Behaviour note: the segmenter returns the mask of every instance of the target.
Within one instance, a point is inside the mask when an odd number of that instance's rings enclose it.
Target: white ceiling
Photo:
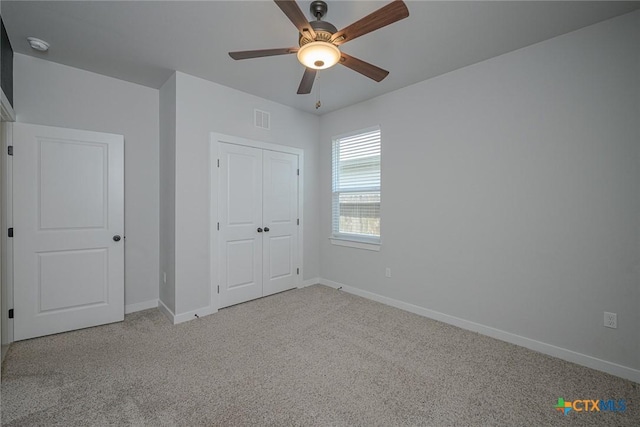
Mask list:
[[[379,84],[340,65],[320,72],[311,95],[297,95],[296,91],[304,69],[293,55],[234,61],[226,53],[230,51],[297,46],[297,30],[272,1],[119,1],[39,2],[2,0],[1,11],[14,51],[155,88],[159,88],[176,70],[309,112],[323,114],[501,54],[521,48],[639,8],[640,2],[588,1],[551,2],[529,1],[445,1],[406,1],[411,14],[408,18],[340,46],[344,52],[389,70],[389,76]],[[329,9],[325,19],[340,29],[383,6],[385,1],[328,1]],[[39,37],[51,43],[50,51],[43,54],[30,49],[25,39],[29,36]],[[308,15],[310,1],[299,1],[300,8]],[[323,107],[316,111],[315,103],[319,97]]]

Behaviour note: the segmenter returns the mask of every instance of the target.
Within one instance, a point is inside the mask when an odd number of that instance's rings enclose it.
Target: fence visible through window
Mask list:
[[[380,170],[381,146],[380,129],[375,129],[335,139],[333,147],[333,237],[363,239],[369,241],[379,242],[380,234]]]

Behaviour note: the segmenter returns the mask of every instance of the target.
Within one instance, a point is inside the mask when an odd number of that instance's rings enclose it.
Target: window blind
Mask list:
[[[333,190],[332,217],[333,236],[373,242],[379,242],[380,236],[380,180],[381,137],[379,128],[374,130],[358,133],[347,137],[335,138],[333,146]]]

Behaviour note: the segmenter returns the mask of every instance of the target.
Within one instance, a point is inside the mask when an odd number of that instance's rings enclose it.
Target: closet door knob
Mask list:
[[[265,227],[264,230],[265,232],[269,232],[270,229],[267,227]]]
[[[257,231],[259,233],[263,232],[263,229],[262,228],[258,228]]]

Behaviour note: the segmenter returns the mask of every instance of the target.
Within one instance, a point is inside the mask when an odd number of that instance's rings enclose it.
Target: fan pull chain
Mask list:
[[[315,86],[316,91],[316,99],[315,108],[316,110],[320,108],[321,107],[320,94],[320,86],[321,88],[320,81],[320,73],[318,72],[317,74]]]

